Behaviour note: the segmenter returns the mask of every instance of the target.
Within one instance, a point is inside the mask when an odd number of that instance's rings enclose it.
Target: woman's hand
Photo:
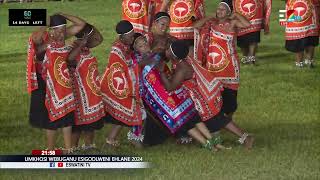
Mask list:
[[[82,47],[86,46],[86,45],[88,41],[88,34],[85,34],[82,39],[78,39],[74,41],[74,44],[77,46]]]

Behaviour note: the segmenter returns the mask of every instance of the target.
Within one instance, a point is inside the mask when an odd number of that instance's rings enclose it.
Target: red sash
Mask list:
[[[232,89],[237,90],[239,86],[240,68],[239,61],[235,45],[235,33],[226,32],[221,28],[217,25],[213,25],[210,21],[199,31],[195,29],[195,61],[200,65],[205,68],[206,71],[210,72],[210,77],[214,78],[222,82],[224,87]],[[204,76],[205,76],[205,72],[201,72]]]
[[[34,90],[38,89],[37,73],[41,74],[42,70],[42,62],[38,61],[36,61],[36,48],[34,43],[32,39],[32,34],[29,38],[28,44],[27,59],[26,74],[27,86],[27,90],[29,94]],[[43,38],[43,41],[47,41],[48,39],[48,35],[46,32]]]
[[[235,11],[241,14],[247,18],[250,21],[251,25],[250,27],[241,29],[238,31],[238,35],[241,36],[248,33],[260,31],[261,29],[265,29],[265,32],[269,30],[270,19],[271,11],[272,0],[236,0],[232,2],[234,3]]]
[[[101,94],[100,87],[100,79],[97,66],[97,62],[96,58],[92,55],[88,49],[83,51],[78,55],[76,59],[78,63],[77,67],[75,70],[73,78],[74,78],[75,96],[77,103],[76,113],[75,117],[75,121],[76,125],[89,124],[95,122],[99,120],[104,116],[105,116],[104,107]]]
[[[287,22],[286,25],[286,40],[295,40],[300,39],[311,36],[319,36],[319,20],[317,16],[316,8],[317,2],[316,4],[316,0],[288,0],[286,6],[286,10],[296,10],[294,13],[295,16],[299,16],[303,19],[301,21],[297,21]],[[290,16],[285,19],[290,19]]]
[[[148,11],[150,4],[150,0],[123,0],[122,5],[122,18],[131,22],[134,28],[135,32],[145,33],[149,31],[148,16]]]
[[[45,103],[48,110],[50,120],[55,121],[63,117],[69,113],[75,110],[75,99],[73,94],[72,85],[68,68],[67,69],[66,59],[71,49],[71,46],[57,47],[53,47],[51,44],[47,49],[43,64],[43,72],[42,76],[46,83],[46,101]]]
[[[105,105],[105,110],[114,118],[130,126],[137,125],[141,125],[142,121],[142,117],[141,108],[142,107],[141,100],[139,93],[139,67],[133,64],[131,57],[132,52],[129,47],[123,44],[118,40],[113,45],[110,53],[108,65],[104,74],[101,81],[101,91]]]
[[[204,17],[204,9],[203,0],[173,0],[168,10],[168,12],[171,18],[170,26],[169,31],[170,29],[170,35],[171,35],[179,39],[192,39],[194,38],[193,17],[195,18],[194,20],[198,20]]]

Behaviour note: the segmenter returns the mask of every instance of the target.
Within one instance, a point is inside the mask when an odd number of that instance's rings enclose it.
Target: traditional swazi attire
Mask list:
[[[194,103],[195,109],[197,110],[196,117],[201,119],[206,125],[210,132],[215,132],[226,126],[231,120],[226,118],[221,110],[222,106],[222,99],[221,92],[223,89],[221,82],[214,77],[214,76],[194,60],[194,58],[188,55],[187,62],[192,66],[194,70],[194,74],[193,78],[183,82],[183,86],[188,92]],[[175,68],[175,64],[173,64],[173,71]]]
[[[45,83],[41,75],[42,71],[42,63],[43,59],[40,57],[36,57],[36,48],[31,35],[29,38],[28,44],[27,65],[26,73],[27,87],[28,93],[31,94],[30,111],[29,116],[29,120],[30,124],[34,127],[41,128],[48,128],[48,125],[50,121],[49,119],[48,112],[45,105],[45,98],[46,92]],[[48,40],[48,34],[49,33],[45,32],[43,38],[43,42],[47,42]]]
[[[244,16],[249,20],[251,25],[247,28],[243,28],[238,30],[238,32],[237,45],[242,48],[243,47],[248,47],[250,43],[259,43],[260,41],[260,33],[261,29],[264,29],[264,31],[269,31],[270,20],[271,10],[272,0],[234,0],[233,3],[234,11]]]
[[[127,20],[133,25],[135,33],[136,32],[143,33],[143,34],[149,32],[150,29],[149,18],[152,14],[149,14],[149,9],[151,5],[151,0],[123,0],[122,3],[122,19]]]
[[[74,112],[76,105],[75,99],[72,88],[72,81],[70,78],[70,73],[67,67],[66,59],[72,47],[70,46],[65,46],[53,44],[48,46],[44,59],[43,66],[43,71],[42,76],[46,83],[46,98],[45,102],[49,115],[49,119],[53,122],[61,122],[61,127],[71,125],[69,122],[74,122]]]
[[[154,121],[155,117],[151,111],[147,113],[147,109],[145,108],[146,104],[140,104],[144,106],[143,107],[146,118],[143,120],[143,124],[137,126],[133,126],[131,130],[131,131],[128,132],[128,139],[131,140],[138,141],[145,144],[146,145],[152,145],[159,144],[165,140],[167,136],[168,137],[166,133],[164,133]],[[145,93],[145,89],[143,83],[143,77],[142,70],[145,68],[140,66],[139,69],[139,93],[140,97],[143,97]],[[139,62],[143,59],[143,57],[140,53],[136,52],[134,52],[131,57],[135,66],[139,66]],[[154,60],[154,64],[156,64],[160,61],[161,57],[159,54],[149,54],[148,57],[153,60]]]
[[[193,41],[194,37],[194,30],[193,25],[194,21],[196,21],[204,17],[205,15],[204,3],[203,0],[173,0],[170,5],[168,9],[168,12],[171,18],[171,21],[169,27],[169,34],[179,39],[189,40]]]
[[[187,91],[183,87],[171,92],[166,91],[164,87],[161,82],[160,73],[152,66],[146,66],[143,70],[143,80],[145,91],[143,98],[148,107],[156,116],[168,129],[172,134],[174,134],[189,121],[192,121],[196,113],[192,99],[189,96]]]
[[[73,71],[73,82],[74,92],[77,103],[75,114],[75,125],[72,129],[81,130],[92,130],[101,129],[103,126],[103,122],[101,119],[105,116],[104,105],[102,99],[100,88],[100,78],[97,66],[97,59],[93,56],[88,48],[83,48],[80,53],[76,58],[77,66]]]
[[[70,126],[74,124],[75,99],[72,90],[70,76],[68,68],[67,69],[66,59],[71,48],[70,46],[66,46],[55,42],[51,42],[47,46],[43,59],[40,57],[36,57],[36,48],[34,43],[30,37],[29,41],[27,73],[28,91],[32,91],[31,99],[30,114],[29,116],[31,124],[35,127],[54,130],[60,128]],[[66,25],[66,19],[60,15],[50,16],[50,28],[56,28]],[[48,33],[45,33],[43,37],[42,45],[47,44],[49,39],[48,37]],[[36,72],[36,77],[34,76]]]
[[[142,103],[140,99],[139,90],[139,67],[133,64],[133,61],[131,57],[132,53],[131,48],[118,40],[113,43],[111,50],[108,65],[104,74],[101,80],[101,91],[103,99],[105,103],[105,110],[116,120],[122,122],[121,124],[129,126],[142,125],[143,116],[143,107]]]
[[[188,56],[188,61],[192,66],[194,70],[194,76],[192,79],[188,80],[183,83],[184,87],[187,88],[190,95],[194,102],[195,106],[201,117],[204,122],[215,116],[221,111],[222,104],[222,100],[221,93],[223,91],[223,87],[220,81],[215,78],[209,71],[196,62],[195,62],[193,57]]]
[[[38,89],[38,85],[37,74],[41,74],[42,70],[42,61],[43,59],[40,60],[39,57],[37,60],[36,54],[36,50],[35,45],[32,39],[32,34],[29,38],[28,42],[27,61],[26,71],[27,89],[27,90],[30,95],[33,91]],[[49,41],[48,40],[48,34],[49,33],[45,32],[42,39],[45,42]]]
[[[237,107],[237,91],[239,86],[240,74],[240,69],[239,60],[236,49],[235,44],[236,33],[226,31],[219,26],[216,20],[211,20],[206,23],[199,31],[195,29],[195,62],[200,65],[208,72],[210,72],[210,78],[206,85],[212,85],[208,82],[219,80],[223,84],[224,90],[222,93],[223,99],[223,105],[222,110],[224,113],[228,113],[235,112]],[[205,72],[200,73],[204,78],[206,73]]]
[[[193,102],[189,95],[187,90],[182,86],[178,87],[174,90],[170,92],[167,91],[165,87],[162,83],[160,72],[156,69],[154,64],[148,65],[143,68],[143,77],[144,93],[143,98],[147,109],[150,115],[145,124],[145,143],[154,145],[162,142],[169,136],[175,135],[179,137],[185,136],[187,133],[187,131],[195,127],[195,125],[201,121],[201,119],[198,115]],[[181,43],[176,43],[173,48],[169,46],[170,49],[175,49],[171,52],[175,52],[175,56],[180,59],[184,59],[187,54],[187,46],[184,48],[179,46]],[[173,75],[164,68],[164,72],[168,76]],[[162,138],[146,138],[149,137],[156,137],[154,131],[157,131],[157,135]]]
[[[317,16],[317,11],[316,7],[319,6],[319,0],[287,0],[286,9],[287,11],[291,10],[295,10],[293,15],[297,18],[292,20],[292,17],[286,17],[287,20],[285,34],[286,42],[285,46],[288,51],[296,53],[299,52],[303,52],[306,47],[312,46],[316,47],[319,43],[319,33],[320,29],[319,20]]]

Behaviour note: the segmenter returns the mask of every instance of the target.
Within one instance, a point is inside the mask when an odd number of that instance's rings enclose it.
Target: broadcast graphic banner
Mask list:
[[[147,162],[143,162],[143,158],[138,156],[124,156],[102,155],[90,155],[86,156],[82,155],[58,156],[42,156],[20,155],[0,155],[0,169],[111,169],[115,168],[116,169],[120,168],[127,169],[131,169],[149,168],[151,164]]]

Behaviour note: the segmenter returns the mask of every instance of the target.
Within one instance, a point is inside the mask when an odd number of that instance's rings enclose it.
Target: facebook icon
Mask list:
[[[55,167],[55,163],[54,162],[50,162],[50,166],[49,164],[50,167]]]

